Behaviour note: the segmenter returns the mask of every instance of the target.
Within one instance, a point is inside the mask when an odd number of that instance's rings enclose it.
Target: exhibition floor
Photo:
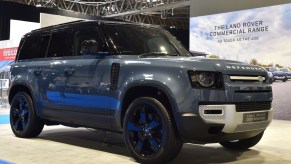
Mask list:
[[[107,134],[107,141],[109,144],[104,143],[105,132],[93,132],[84,128],[69,128],[62,126],[56,126],[46,127],[38,138],[30,139],[24,139],[16,138],[10,129],[10,124],[0,124],[0,164],[9,163],[23,164],[30,163],[77,163],[135,163],[127,151],[122,141],[122,138],[120,134]],[[291,163],[291,142],[290,137],[291,125],[291,121],[286,121],[274,120],[268,129],[267,129],[263,138],[259,144],[246,152],[231,152],[223,148],[217,144],[199,145],[185,144],[179,156],[173,161],[170,163],[271,163]]]

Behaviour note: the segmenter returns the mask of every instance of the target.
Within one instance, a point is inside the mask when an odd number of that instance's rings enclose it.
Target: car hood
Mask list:
[[[224,73],[222,74],[237,75],[262,75],[267,76],[267,72],[264,68],[257,66],[237,61],[230,60],[216,59],[199,58],[195,57],[159,57],[157,58],[139,58],[140,62],[149,62],[149,64],[153,66],[170,67],[174,67],[185,68],[190,70],[199,71],[216,71]]]

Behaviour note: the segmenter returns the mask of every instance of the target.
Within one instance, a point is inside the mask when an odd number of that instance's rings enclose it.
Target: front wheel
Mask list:
[[[145,163],[164,163],[176,157],[179,153],[182,147],[182,142],[178,136],[173,125],[173,121],[170,116],[168,112],[163,105],[157,100],[153,98],[145,97],[141,97],[143,98],[138,98],[132,102],[127,111],[125,115],[123,127],[124,131],[124,137],[125,143],[129,151],[132,155],[138,162]]]
[[[247,150],[249,148],[254,146],[260,141],[262,137],[264,132],[261,133],[253,137],[239,140],[231,141],[220,142],[221,145],[226,148],[232,150]]]
[[[11,128],[14,134],[18,137],[25,138],[29,138],[38,136],[41,132],[44,126],[44,124],[35,114],[34,110],[34,106],[31,98],[27,93],[23,92],[19,92],[14,96],[11,104],[10,115],[10,122]]]

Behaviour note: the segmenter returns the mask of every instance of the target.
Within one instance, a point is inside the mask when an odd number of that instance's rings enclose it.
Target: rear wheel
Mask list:
[[[44,126],[44,123],[35,115],[33,103],[31,98],[27,93],[23,92],[19,92],[14,96],[11,104],[10,115],[10,123],[13,133],[18,137],[25,138],[29,138],[38,136],[41,132]]]
[[[124,124],[123,126],[125,143],[129,151],[132,155],[138,162],[145,163],[164,163],[176,157],[180,151],[183,143],[177,136],[173,123],[169,114],[163,105],[157,100],[153,98],[145,97],[141,97],[143,98],[138,98],[132,102],[127,111],[125,115]]]
[[[222,146],[228,149],[233,150],[246,150],[251,147],[255,146],[261,139],[263,135],[264,132],[261,133],[253,137],[240,140],[231,141],[221,142],[220,143]]]
[[[286,77],[281,81],[285,82],[289,79]]]

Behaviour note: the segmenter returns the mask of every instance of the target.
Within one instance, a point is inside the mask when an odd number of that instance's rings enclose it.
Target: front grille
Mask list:
[[[271,102],[267,101],[268,102],[250,102],[236,103],[236,111],[239,112],[257,111],[266,110],[270,110],[272,105],[271,106]]]
[[[249,82],[256,83],[264,83],[268,82],[268,77],[266,76],[247,76],[237,75],[239,76],[233,75],[229,75],[229,78],[231,82],[235,83],[239,83],[243,82],[244,83],[246,82],[251,83]]]

